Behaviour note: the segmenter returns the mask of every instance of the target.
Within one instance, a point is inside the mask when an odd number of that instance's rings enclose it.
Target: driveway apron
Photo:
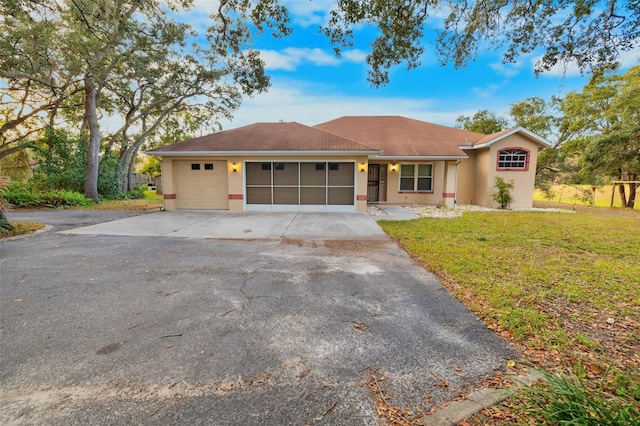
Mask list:
[[[474,388],[484,378],[493,376],[515,354],[503,339],[489,330],[428,273],[393,243],[367,215],[273,213],[262,216],[179,211],[169,222],[167,212],[119,219],[110,224],[84,220],[80,228],[68,229],[69,220],[55,219],[64,224],[47,233],[0,243],[0,424],[176,424],[229,425],[378,424],[379,396],[371,385],[375,379],[391,405],[425,412]],[[105,233],[105,228],[127,230],[125,234]],[[145,233],[154,228],[158,234]]]

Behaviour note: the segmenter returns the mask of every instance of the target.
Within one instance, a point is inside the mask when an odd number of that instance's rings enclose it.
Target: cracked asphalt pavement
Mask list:
[[[374,397],[365,384],[372,371],[385,375],[391,405],[427,411],[475,387],[483,378],[492,376],[515,354],[505,341],[489,330],[429,274],[387,237],[365,240],[231,240],[62,234],[57,231],[71,228],[78,212],[56,212],[41,221],[54,224],[54,231],[0,243],[0,424],[150,424],[231,425],[378,424]],[[114,215],[85,213],[84,225],[118,218]]]

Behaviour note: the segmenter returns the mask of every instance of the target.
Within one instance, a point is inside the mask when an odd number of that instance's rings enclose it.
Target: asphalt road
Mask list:
[[[28,238],[0,242],[0,424],[148,424],[231,425],[378,424],[375,398],[366,385],[372,374],[382,378],[391,405],[428,410],[474,387],[515,355],[506,342],[487,329],[426,272],[386,237],[372,240],[312,240],[296,239],[231,241],[206,239],[62,234],[58,231],[125,217],[132,213],[56,211],[32,214],[53,225],[55,230]]]

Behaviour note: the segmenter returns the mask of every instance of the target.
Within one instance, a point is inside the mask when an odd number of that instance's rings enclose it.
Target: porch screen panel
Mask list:
[[[247,162],[245,165],[246,187],[246,200],[247,204],[272,204],[272,164],[269,162]]]
[[[267,187],[247,187],[246,193],[247,195],[247,204],[272,204],[272,197],[271,186]]]
[[[274,186],[285,185],[289,186],[298,185],[298,175],[299,177],[298,162],[274,162],[274,168],[273,172],[274,180]]]
[[[326,163],[322,162],[323,163],[300,163],[300,172],[301,186],[325,186],[326,182]]]
[[[246,166],[246,185],[271,185],[271,163],[251,162],[247,162],[245,168]]]
[[[327,166],[326,162],[302,162],[300,165],[300,205],[326,205],[326,182]]]
[[[326,205],[326,187],[322,186],[323,187],[300,187],[300,204],[305,205]]]
[[[328,187],[328,205],[353,205],[354,201],[354,187]]]
[[[273,204],[292,205],[298,205],[299,201],[298,194],[299,196],[298,187],[277,187],[276,185],[273,189]]]
[[[354,186],[354,163],[329,163],[328,180],[329,186]]]

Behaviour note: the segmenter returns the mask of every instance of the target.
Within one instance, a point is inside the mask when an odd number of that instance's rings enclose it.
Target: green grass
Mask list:
[[[135,199],[105,200],[99,203],[86,207],[81,207],[78,209],[89,210],[120,210],[133,211],[158,209],[163,206],[162,195],[157,194],[153,191],[144,191],[144,198]]]
[[[385,231],[400,242],[408,252],[441,278],[450,291],[486,322],[488,327],[508,337],[531,360],[545,367],[558,368],[575,366],[584,358],[590,375],[596,379],[612,365],[611,378],[624,378],[638,384],[640,374],[640,215],[625,217],[600,216],[608,209],[596,210],[595,214],[531,212],[467,212],[462,217],[453,219],[423,218],[412,221],[379,221]]]
[[[585,189],[591,195],[591,185],[553,185],[551,192],[552,197],[550,198],[540,190],[534,191],[534,201],[549,201],[563,203],[571,205],[575,204],[580,205],[591,205],[592,197],[587,200],[582,197]],[[597,186],[595,193],[595,206],[600,207],[609,207],[611,202],[612,186],[610,185]],[[615,189],[613,207],[621,207],[621,203],[620,196],[618,192],[618,188]],[[627,184],[625,185],[626,195],[629,196]],[[635,209],[640,209],[640,203],[636,203]]]
[[[563,425],[600,426],[608,425],[613,426],[626,426],[640,424],[640,405],[632,394],[622,392],[618,395],[612,393],[601,387],[593,388],[588,386],[580,375],[555,374],[547,372],[543,374],[543,380],[531,387],[524,388],[518,396],[518,402],[531,421],[536,420],[536,424]]]
[[[45,225],[40,223],[28,222],[12,222],[13,229],[7,230],[0,229],[0,239],[31,233],[43,228]]]

